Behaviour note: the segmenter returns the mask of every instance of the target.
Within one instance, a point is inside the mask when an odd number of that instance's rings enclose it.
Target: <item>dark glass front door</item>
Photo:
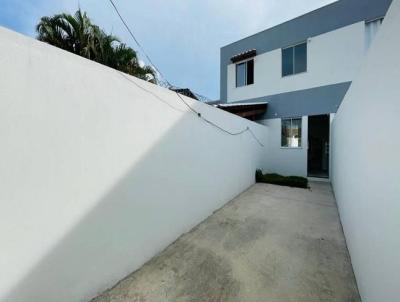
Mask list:
[[[329,178],[329,156],[330,116],[328,115],[319,115],[315,116],[309,116],[308,121],[308,176],[310,177]]]

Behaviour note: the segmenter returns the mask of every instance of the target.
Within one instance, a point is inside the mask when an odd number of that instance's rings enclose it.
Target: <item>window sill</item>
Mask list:
[[[254,86],[254,82],[253,84],[250,84],[242,86],[235,86],[236,89],[249,87],[250,86]]]
[[[291,149],[289,150],[295,149],[293,150],[303,149],[303,147],[299,146],[301,147],[282,147],[281,145],[280,149]]]
[[[305,71],[294,74],[287,75],[283,76],[282,74],[281,78],[283,78],[281,79],[288,78],[300,75],[306,74],[308,72],[307,70]]]

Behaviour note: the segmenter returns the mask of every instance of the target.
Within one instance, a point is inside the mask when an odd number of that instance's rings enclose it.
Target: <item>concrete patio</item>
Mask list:
[[[95,299],[94,302],[151,301],[230,301],[266,301],[273,302],[294,301],[299,302],[328,301],[347,302],[360,300],[353,272],[330,184],[313,182],[310,190],[290,188],[264,184],[256,184],[215,213],[191,231],[183,236],[140,269]]]

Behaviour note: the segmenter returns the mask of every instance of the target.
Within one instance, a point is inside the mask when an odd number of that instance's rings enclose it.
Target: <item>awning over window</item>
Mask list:
[[[256,49],[251,49],[236,55],[231,58],[232,63],[234,63],[247,59],[254,57],[257,53]]]
[[[266,113],[268,104],[267,102],[260,102],[256,103],[227,103],[215,105],[218,108],[231,113],[242,117],[251,120],[256,120],[261,117]]]

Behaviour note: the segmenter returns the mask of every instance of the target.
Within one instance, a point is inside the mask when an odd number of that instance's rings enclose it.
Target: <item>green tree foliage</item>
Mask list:
[[[98,26],[92,23],[87,14],[79,9],[74,15],[66,14],[57,14],[50,17],[44,16],[36,26],[36,30],[38,34],[37,39],[78,55],[105,65],[123,72],[151,82],[156,82],[156,72],[149,66],[142,66],[139,62],[136,51],[120,41],[117,37],[107,34]]]

